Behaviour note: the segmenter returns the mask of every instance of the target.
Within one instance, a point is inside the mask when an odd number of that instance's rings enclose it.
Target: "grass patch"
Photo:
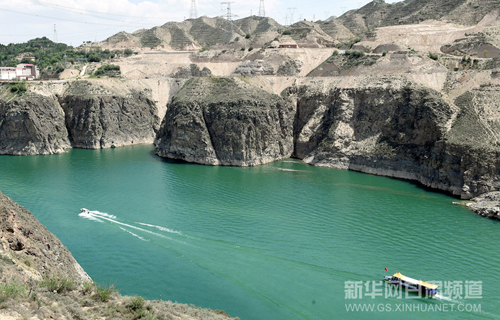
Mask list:
[[[27,290],[27,286],[25,285],[20,284],[16,281],[12,281],[5,284],[1,284],[0,287],[0,303],[2,303],[10,299],[14,299],[25,294]]]
[[[96,292],[94,296],[94,298],[98,301],[105,302],[109,301],[110,298],[112,293],[119,291],[113,286],[115,285],[111,285],[108,287],[97,285],[96,286]]]
[[[52,277],[43,281],[41,284],[42,287],[46,287],[49,291],[56,291],[57,293],[68,292],[74,290],[76,287],[76,281],[73,279]]]

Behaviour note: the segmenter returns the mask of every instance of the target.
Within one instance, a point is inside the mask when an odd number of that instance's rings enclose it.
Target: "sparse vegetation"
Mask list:
[[[485,49],[483,54],[485,59],[486,58],[488,57],[488,51],[486,50]]]
[[[42,287],[46,287],[49,291],[54,291],[58,293],[67,292],[74,290],[76,287],[76,281],[72,279],[70,279],[63,277],[52,277],[52,278],[44,280],[41,284]]]
[[[432,52],[429,52],[428,54],[429,58],[430,58],[437,61],[438,59],[438,55]]]
[[[0,303],[2,303],[10,299],[15,299],[19,296],[21,296],[25,294],[27,290],[28,289],[26,285],[21,284],[16,281],[11,281],[0,285]]]
[[[289,30],[284,30],[282,34],[283,35],[291,35],[291,31]]]
[[[104,65],[98,68],[94,73],[95,76],[101,76],[106,75],[104,76],[115,77],[120,76],[121,72],[120,71],[120,66],[116,65],[108,64],[110,65]]]
[[[96,292],[94,298],[99,301],[103,302],[107,302],[110,298],[112,293],[117,291],[119,290],[115,289],[114,285],[110,285],[109,287],[102,286],[100,285],[96,285],[95,290]]]

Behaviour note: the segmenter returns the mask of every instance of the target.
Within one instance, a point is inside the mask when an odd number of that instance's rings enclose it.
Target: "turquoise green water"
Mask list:
[[[451,205],[455,199],[442,194],[430,192],[408,182],[358,173],[307,166],[293,159],[251,168],[215,167],[167,162],[153,155],[150,144],[103,150],[72,150],[62,155],[22,157],[0,156],[0,190],[27,208],[65,244],[93,279],[102,284],[115,284],[123,294],[176,301],[214,309],[221,309],[242,319],[351,319],[424,318],[439,319],[446,317],[464,319],[500,317],[498,292],[500,259],[498,243],[500,223],[476,216],[461,206]],[[346,299],[346,281],[363,281],[362,293],[371,293],[364,285],[385,275],[385,266],[391,273],[399,271],[409,276],[425,280],[456,281],[465,292],[465,281],[482,281],[480,299],[443,298],[423,299],[378,296],[374,298]],[[378,311],[347,311],[346,304],[374,305]],[[80,216],[80,207],[97,211],[91,218]]]

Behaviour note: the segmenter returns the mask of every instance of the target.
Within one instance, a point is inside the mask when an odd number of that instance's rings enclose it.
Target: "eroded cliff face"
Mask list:
[[[67,130],[64,121],[64,115],[63,111],[55,99],[34,94],[29,94],[24,97],[6,101],[0,100],[0,154],[23,155],[50,154],[59,153],[70,147]]]
[[[13,274],[8,275],[5,267],[2,269],[4,278],[10,277],[14,279],[21,277],[22,281],[26,281],[30,279],[38,281],[54,277],[58,277],[72,279],[80,283],[86,281],[90,281],[90,278],[76,261],[70,252],[60,241],[56,236],[49,231],[26,209],[15,202],[0,192],[0,255],[4,261],[9,258],[17,268]]]
[[[126,95],[116,95],[110,92],[105,92],[96,93],[93,85],[85,81],[80,81],[72,84],[61,100],[61,105],[65,112],[65,120],[73,147],[94,149],[114,147],[139,143],[150,143],[154,140],[159,124],[158,111],[155,103],[146,92],[137,92],[133,91]]]
[[[479,194],[500,188],[498,177],[500,173],[498,144],[492,144],[482,134],[491,134],[492,139],[498,138],[498,111],[494,105],[486,105],[485,100],[494,103],[495,98],[483,88],[467,92],[453,103],[440,93],[402,79],[370,79],[370,83],[359,83],[353,86],[329,87],[314,85],[297,86],[287,89],[286,94],[297,98],[297,112],[294,135],[295,141],[294,156],[314,165],[353,170],[374,174],[414,180],[430,187],[447,191],[467,199]]]
[[[184,86],[168,105],[168,109],[155,142],[159,156],[204,164],[219,165],[253,166],[289,157],[293,150],[293,125],[294,109],[291,103],[280,97],[266,92],[234,78],[214,78],[204,79],[193,79]]]
[[[66,84],[70,87],[65,89],[62,94],[43,95],[32,93],[21,96],[14,96],[4,100],[0,100],[0,154],[21,155],[53,154],[60,153],[70,147],[98,149],[142,143],[152,143],[158,130],[160,122],[156,102],[152,99],[150,90],[144,88],[140,90],[130,89],[124,86],[113,91],[87,81],[77,81]]]

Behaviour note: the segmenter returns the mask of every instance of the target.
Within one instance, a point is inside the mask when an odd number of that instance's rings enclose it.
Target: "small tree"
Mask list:
[[[128,48],[123,51],[125,52],[123,52],[126,57],[127,57],[133,54],[133,51],[130,49]]]
[[[251,35],[247,33],[245,36],[246,39],[248,39],[252,36]]]

